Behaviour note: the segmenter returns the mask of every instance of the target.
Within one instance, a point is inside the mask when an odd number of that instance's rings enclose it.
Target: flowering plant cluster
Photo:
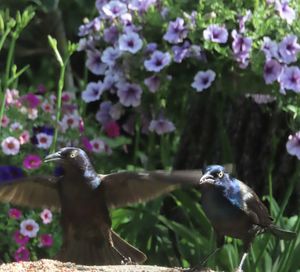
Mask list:
[[[140,122],[143,133],[154,131],[158,134],[170,133],[180,124],[167,113],[171,111],[170,94],[173,88],[182,88],[181,92],[200,92],[208,90],[213,91],[218,87],[216,81],[223,82],[222,73],[223,69],[238,71],[246,70],[250,76],[257,75],[263,79],[255,88],[260,88],[264,85],[271,95],[286,104],[291,102],[289,98],[300,92],[300,70],[297,64],[300,47],[297,36],[299,32],[296,16],[299,5],[294,1],[282,0],[266,1],[260,6],[255,6],[250,9],[239,8],[233,3],[230,9],[219,1],[212,4],[170,4],[166,1],[148,0],[96,0],[97,16],[79,27],[79,50],[87,53],[86,67],[97,79],[89,82],[82,94],[82,99],[87,103],[100,101],[99,109],[95,116],[96,120],[104,127],[114,124],[123,128],[128,133],[134,134],[135,123]],[[185,76],[185,84],[181,83],[182,78],[177,76],[173,69],[180,66],[185,67],[193,76],[193,80],[189,74]],[[226,67],[219,63],[224,60]]]
[[[24,213],[20,210],[16,208],[8,208],[8,207],[1,210],[6,217],[1,220],[1,229],[5,228],[6,235],[1,234],[1,243],[0,250],[4,253],[3,256],[6,260],[22,261],[35,260],[35,259],[51,255],[57,250],[57,242],[54,241],[54,236],[58,235],[52,232],[57,232],[57,225],[53,221],[53,214],[49,209],[45,209],[38,213],[34,212]]]

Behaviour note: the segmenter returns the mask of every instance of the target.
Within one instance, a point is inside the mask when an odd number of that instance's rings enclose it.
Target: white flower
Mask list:
[[[61,126],[63,131],[65,132],[68,128],[78,128],[80,124],[80,120],[81,120],[80,116],[76,114],[65,114],[61,122]]]
[[[48,209],[44,209],[40,214],[41,219],[42,219],[44,224],[48,224],[52,222],[52,212]]]
[[[7,155],[15,155],[19,153],[20,148],[20,144],[19,140],[14,137],[12,137],[10,136],[3,140],[1,144],[3,153]]]
[[[93,139],[95,140],[91,140],[90,143],[91,143],[93,152],[98,153],[105,152],[105,143],[100,139]]]
[[[31,238],[36,237],[39,230],[39,225],[32,219],[26,219],[28,220],[23,220],[20,225],[20,231],[22,235],[27,236]]]
[[[38,143],[37,142],[37,147],[45,149],[47,149],[51,146],[53,138],[52,136],[45,133],[38,133],[36,136]]]

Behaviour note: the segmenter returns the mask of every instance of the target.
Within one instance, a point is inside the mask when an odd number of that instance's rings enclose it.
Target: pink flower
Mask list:
[[[75,96],[73,92],[65,91],[62,93],[62,102],[65,103],[70,102],[70,101],[75,99]]]
[[[39,230],[39,225],[32,219],[26,219],[28,220],[23,220],[20,225],[20,233],[25,236],[27,236],[31,238],[36,237],[37,233]]]
[[[19,96],[19,91],[14,89],[11,90],[7,89],[6,92],[6,97],[5,95],[6,100],[6,104],[9,105],[13,105],[20,104],[19,100],[18,102]]]
[[[42,234],[40,237],[40,246],[45,247],[51,247],[53,243],[53,238],[51,234]]]
[[[27,236],[22,235],[19,230],[16,230],[13,235],[13,237],[16,243],[23,246],[27,244],[29,240],[29,237]]]
[[[35,169],[39,168],[42,162],[41,158],[38,155],[30,154],[26,156],[23,162],[23,164],[24,168],[29,169]]]
[[[78,128],[80,124],[80,116],[76,114],[65,114],[61,122],[62,129],[64,132],[69,128]]]
[[[14,255],[14,257],[15,261],[19,262],[20,261],[29,261],[30,254],[28,250],[25,246],[20,246],[22,247],[18,248]]]
[[[7,155],[15,155],[19,153],[20,147],[20,142],[14,137],[12,137],[10,136],[3,140],[1,144],[3,153]]]
[[[30,136],[29,131],[25,130],[26,131],[23,131],[19,137],[19,141],[21,145],[22,145],[29,142],[30,138]]]
[[[41,106],[42,110],[45,112],[51,113],[53,111],[53,107],[50,103],[46,102],[43,102]]]
[[[48,209],[44,209],[40,214],[41,219],[42,219],[44,224],[48,224],[52,222],[52,212]]]
[[[40,105],[40,100],[36,95],[32,93],[30,93],[26,94],[27,95],[21,97],[21,99],[25,104],[26,105],[30,108],[34,108],[38,107],[39,103]]]
[[[11,208],[8,213],[9,217],[13,219],[20,219],[21,215],[22,217],[22,212],[19,210],[15,208]]]
[[[90,142],[92,144],[93,152],[98,153],[105,152],[105,143],[100,139],[95,139]]]
[[[1,122],[1,126],[3,127],[7,127],[9,123],[10,120],[5,114],[2,118]]]
[[[84,147],[87,151],[92,151],[93,149],[92,145],[89,139],[85,136],[83,136],[81,140]]]
[[[118,124],[117,123],[117,122],[112,121],[107,123],[106,123],[104,127],[104,130],[107,135],[112,138],[118,137],[120,134],[120,128]]]
[[[36,136],[36,137],[38,144],[37,142],[37,147],[45,149],[47,149],[51,146],[53,138],[54,137],[45,133],[38,133]]]

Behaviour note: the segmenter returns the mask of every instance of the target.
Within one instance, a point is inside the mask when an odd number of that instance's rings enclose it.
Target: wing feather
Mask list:
[[[129,204],[147,201],[166,193],[173,191],[180,186],[195,185],[198,183],[201,176],[201,171],[197,170],[180,170],[176,171],[170,172],[165,171],[135,172],[122,172],[105,175],[99,175],[102,181],[101,186],[105,186],[106,202],[109,208],[115,208],[124,206]]]
[[[60,203],[59,196],[57,188],[57,178],[53,176],[47,176],[40,175],[36,176],[31,176],[9,181],[5,183],[0,184],[0,202],[9,203],[16,205],[25,206],[31,208],[43,208],[45,207],[58,210],[60,207]]]

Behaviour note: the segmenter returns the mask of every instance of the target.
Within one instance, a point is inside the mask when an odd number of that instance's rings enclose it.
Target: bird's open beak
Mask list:
[[[206,183],[210,183],[210,184],[214,183],[214,179],[213,176],[207,173],[203,175],[200,180],[200,184],[199,182],[200,185]]]
[[[59,152],[54,153],[49,155],[44,158],[44,162],[47,162],[58,161],[62,159],[61,153]]]

